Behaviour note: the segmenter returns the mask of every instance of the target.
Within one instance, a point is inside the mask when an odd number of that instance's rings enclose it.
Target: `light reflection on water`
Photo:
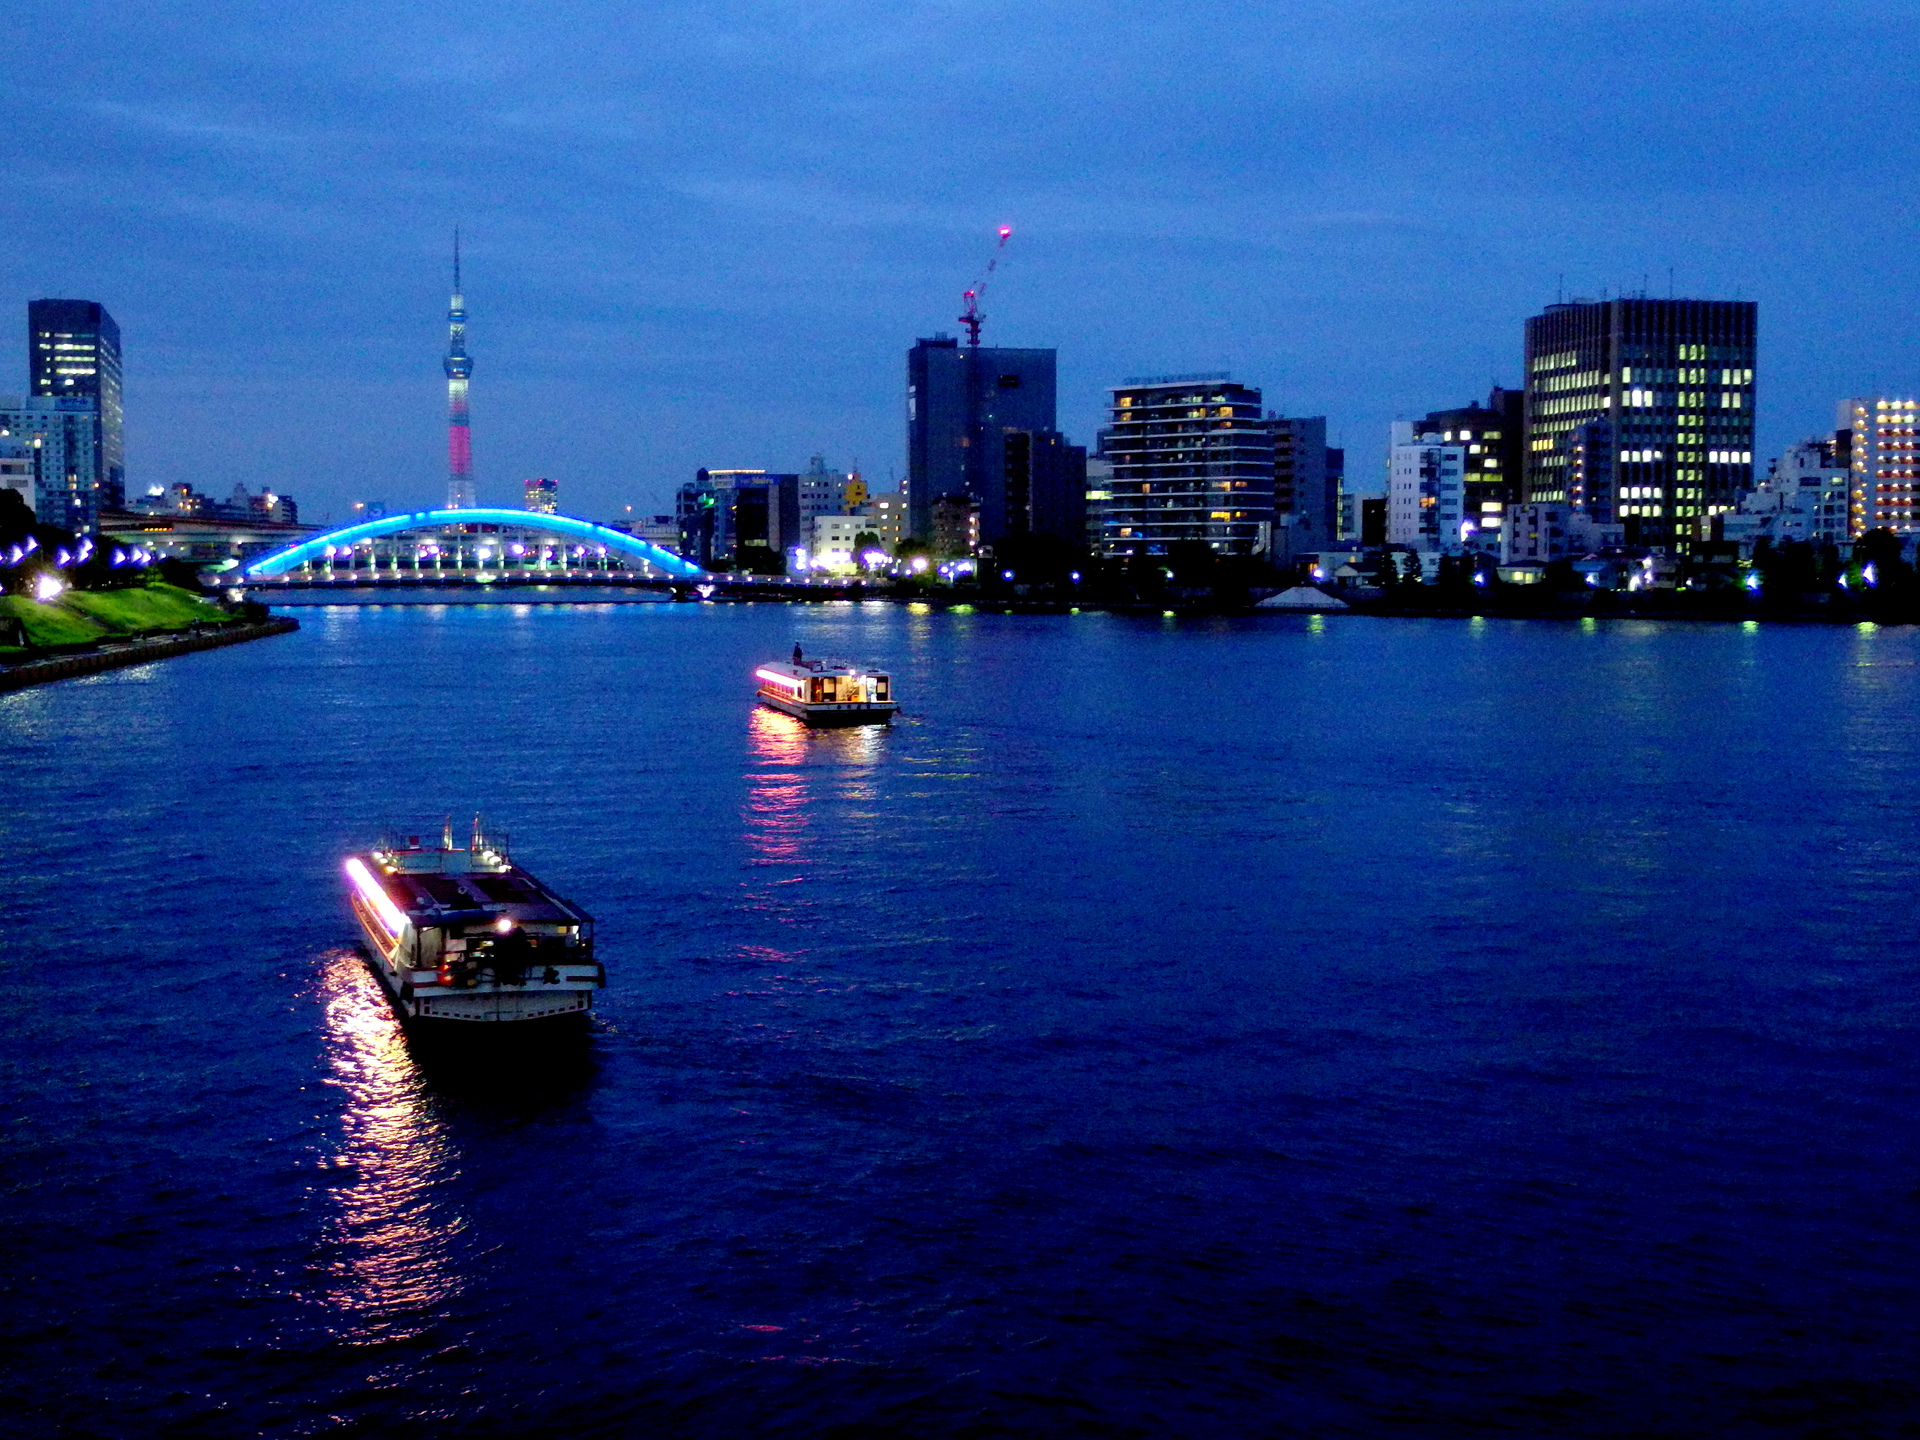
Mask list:
[[[356,954],[340,951],[329,958],[322,977],[328,1082],[343,1091],[340,1144],[329,1162],[333,1174],[352,1178],[332,1189],[336,1210],[325,1230],[333,1255],[324,1287],[324,1302],[361,1339],[394,1340],[418,1334],[462,1288],[454,1253],[468,1222],[437,1193],[456,1175],[455,1157],[422,1072],[388,1003]]]

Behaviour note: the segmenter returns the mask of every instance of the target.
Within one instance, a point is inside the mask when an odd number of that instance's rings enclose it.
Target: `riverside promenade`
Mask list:
[[[99,648],[81,653],[30,660],[0,667],[0,692],[142,664],[189,653],[220,648],[297,630],[300,622],[290,617],[275,617],[264,621],[222,628],[207,627],[190,633],[105,642]]]

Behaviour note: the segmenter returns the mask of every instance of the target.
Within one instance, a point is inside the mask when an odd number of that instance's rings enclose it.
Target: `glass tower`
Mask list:
[[[118,325],[98,302],[66,299],[42,299],[29,302],[29,349],[32,395],[67,400],[90,400],[97,413],[97,433],[93,450],[93,473],[80,477],[81,485],[92,489],[91,504],[84,507],[91,517],[102,509],[123,510],[125,502],[121,346]]]

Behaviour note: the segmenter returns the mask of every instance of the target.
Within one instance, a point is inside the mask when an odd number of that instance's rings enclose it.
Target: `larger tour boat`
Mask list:
[[[799,718],[811,726],[887,724],[900,707],[892,700],[890,676],[883,672],[865,669],[843,660],[806,660],[797,647],[791,662],[769,662],[756,669],[757,697],[762,704]]]
[[[423,845],[420,836],[392,837],[344,862],[352,906],[368,943],[370,967],[402,1019],[479,1023],[522,1022],[585,1015],[605,976],[594,955],[591,917],[510,861],[506,836],[485,834],[476,816],[469,846],[457,848],[449,824],[439,845]]]

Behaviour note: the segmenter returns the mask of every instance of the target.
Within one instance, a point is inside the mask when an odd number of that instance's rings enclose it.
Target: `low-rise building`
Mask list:
[[[19,495],[29,510],[33,509],[35,501],[35,476],[34,453],[30,445],[14,439],[0,439],[0,489],[13,490]]]
[[[1757,542],[1763,539],[1774,545],[1797,541],[1843,545],[1849,541],[1851,498],[1854,482],[1844,434],[1824,440],[1808,440],[1794,446],[1774,462],[1756,490],[1740,498],[1736,511],[1714,517],[1715,537],[1725,543],[1738,543],[1743,557],[1751,557]]]
[[[1624,527],[1618,524],[1602,524],[1566,501],[1508,505],[1501,534],[1500,557],[1502,566],[1541,565],[1557,560],[1577,559],[1621,547],[1624,543]]]
[[[876,534],[882,547],[892,552],[909,533],[909,512],[907,496],[899,492],[885,492],[870,496],[858,512],[863,522],[862,528]]]

